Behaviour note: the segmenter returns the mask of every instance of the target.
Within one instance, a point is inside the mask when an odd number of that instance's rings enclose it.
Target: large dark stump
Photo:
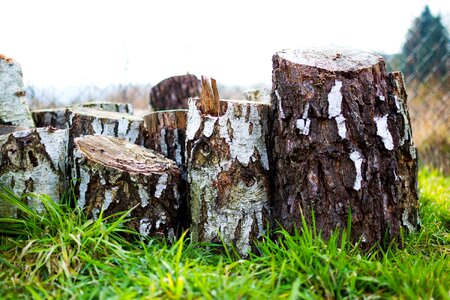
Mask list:
[[[286,50],[275,54],[273,58],[273,81],[271,123],[271,164],[273,168],[274,216],[287,229],[292,232],[294,225],[300,226],[302,213],[311,222],[313,211],[317,227],[326,238],[333,230],[345,228],[350,212],[352,221],[351,236],[353,241],[361,240],[361,244],[365,249],[379,242],[385,244],[400,238],[401,227],[413,231],[418,225],[417,164],[416,151],[412,143],[411,131],[406,103],[406,95],[401,77],[398,73],[387,74],[383,59],[379,56],[362,52],[323,50]]]

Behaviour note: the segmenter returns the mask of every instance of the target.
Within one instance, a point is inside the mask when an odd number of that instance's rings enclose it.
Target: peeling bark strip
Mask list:
[[[90,102],[78,104],[74,105],[74,107],[79,107],[90,108],[100,110],[115,112],[122,113],[133,114],[133,108],[131,104],[129,103],[115,103],[103,101],[104,102],[98,101],[96,102]]]
[[[268,105],[258,104],[253,102],[224,100],[220,101],[220,116],[216,111],[211,114],[205,113],[205,108],[210,109],[211,105],[202,103],[205,99],[190,99],[189,106],[186,136],[186,156],[188,168],[188,180],[190,196],[191,230],[193,239],[197,241],[218,242],[222,240],[228,244],[234,244],[239,252],[244,255],[250,250],[251,243],[263,233],[266,224],[269,208],[268,160],[265,139]]]
[[[378,242],[387,242],[400,238],[400,228],[405,227],[412,231],[418,226],[417,193],[417,159],[412,141],[403,82],[399,73],[386,74],[383,58],[370,53],[334,50],[286,50],[275,54],[273,58],[273,82],[270,131],[271,167],[273,165],[274,217],[287,229],[292,231],[294,224],[300,225],[302,212],[309,221],[313,210],[317,227],[327,237],[335,228],[345,228],[350,210],[352,215],[352,240],[361,239],[363,248],[367,248]],[[383,240],[387,231],[387,240]]]
[[[162,81],[153,87],[150,92],[150,106],[153,111],[180,109],[186,109],[188,106],[188,99],[191,97],[199,97],[201,90],[200,80],[194,75],[188,74],[186,75],[170,77]]]
[[[20,126],[28,128],[34,128],[35,126],[29,110],[25,94],[25,90],[22,77],[22,70],[20,64],[12,59],[6,57],[0,54],[0,124],[9,125]]]
[[[67,108],[55,108],[53,109],[45,109],[35,110],[31,111],[32,116],[37,128],[38,127],[44,127],[51,126],[55,128],[63,129],[67,128],[66,116],[67,112]]]
[[[51,130],[47,128],[39,128],[12,132],[8,134],[0,135],[0,182],[1,182],[11,187],[15,193],[20,195],[25,193],[32,192],[49,195],[55,202],[59,200],[66,188],[66,160],[68,140],[68,130]],[[14,216],[16,211],[15,209],[0,201],[0,216]],[[29,205],[34,208],[37,212],[42,212],[43,208],[42,203],[37,202],[37,199],[29,199]]]
[[[129,142],[140,145],[143,145],[144,139],[144,122],[142,118],[130,115],[131,114],[104,111],[88,108],[72,108],[69,109],[67,118],[70,129],[70,137],[72,141],[76,137],[86,135],[101,135],[122,138]]]
[[[103,208],[105,216],[136,207],[131,213],[130,225],[135,228],[144,236],[164,236],[172,239],[179,231],[179,209],[180,205],[178,187],[180,173],[178,168],[174,162],[153,151],[127,142],[121,139],[103,136],[88,136],[75,139],[76,150],[74,152],[73,159],[72,178],[78,179],[75,189],[78,201],[78,206],[83,209],[95,219]]]

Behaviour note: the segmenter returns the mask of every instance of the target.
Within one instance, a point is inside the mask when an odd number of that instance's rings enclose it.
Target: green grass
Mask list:
[[[47,214],[37,215],[6,189],[1,189],[0,198],[16,204],[19,208],[21,219],[0,219],[0,230],[2,234],[0,246],[0,299],[30,298],[39,299],[156,299],[202,298],[207,299],[268,299],[272,298],[293,299],[324,299],[357,298],[380,299],[388,298],[403,299],[450,299],[450,178],[442,176],[436,172],[423,169],[419,176],[421,196],[421,206],[422,230],[404,237],[406,247],[399,249],[394,246],[384,251],[375,249],[369,253],[365,253],[334,235],[326,243],[309,227],[304,224],[301,233],[290,235],[282,230],[276,240],[265,237],[256,245],[260,253],[251,255],[246,259],[240,258],[233,252],[225,251],[220,245],[191,243],[186,233],[176,243],[169,245],[163,240],[141,239],[136,235],[136,242],[130,243],[122,238],[123,233],[132,234],[123,224],[126,220],[127,212],[106,219],[101,215],[97,221],[87,220],[80,210],[68,208],[67,202],[74,200],[71,194],[67,195],[60,204],[56,204],[47,197],[40,195],[28,195],[28,197],[40,197],[46,208]]]

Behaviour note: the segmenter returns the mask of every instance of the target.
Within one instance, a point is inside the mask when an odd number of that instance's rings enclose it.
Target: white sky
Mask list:
[[[140,1],[136,0],[120,1],[96,1],[92,0],[64,1],[9,0],[0,4],[0,52],[21,62],[26,84],[60,87],[82,85],[93,85],[103,86],[113,83],[157,83],[164,78],[189,72],[198,75],[202,74],[215,77],[219,83],[244,86],[259,83],[269,84],[271,80],[272,55],[277,51],[288,48],[334,45],[388,53],[400,52],[406,33],[412,22],[428,3],[433,14],[440,13],[448,24],[450,0],[415,0],[405,1],[387,0],[355,1],[351,0],[333,1],[314,0],[304,1],[253,1],[237,0],[215,1]]]

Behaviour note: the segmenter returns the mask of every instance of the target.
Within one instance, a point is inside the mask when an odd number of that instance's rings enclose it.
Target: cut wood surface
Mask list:
[[[35,127],[27,102],[25,95],[26,95],[25,89],[23,84],[22,71],[20,64],[12,59],[4,56],[0,54],[0,124],[26,127],[27,128],[31,128]]]
[[[143,145],[144,139],[144,121],[142,118],[130,115],[131,114],[105,111],[90,108],[74,107],[68,110],[68,122],[70,129],[70,133],[71,139],[85,135],[98,135],[111,136],[125,139],[126,141],[140,145]]]
[[[12,188],[17,195],[21,195],[25,193],[32,192],[41,193],[49,195],[54,201],[58,201],[67,188],[66,183],[66,160],[68,140],[68,130],[52,130],[48,128],[37,128],[17,131],[7,134],[0,135],[0,181]],[[13,216],[16,210],[0,200],[0,215],[7,216]],[[29,205],[38,212],[42,212],[43,208],[42,203],[39,203],[37,199],[29,198]]]
[[[115,103],[104,101],[93,101],[95,102],[90,102],[82,103],[74,105],[74,107],[78,107],[91,108],[101,110],[114,112],[123,113],[133,114],[133,108],[131,104],[129,103]]]
[[[188,99],[191,97],[196,97],[200,96],[201,88],[201,84],[199,79],[195,75],[187,74],[188,75],[175,76],[165,79],[150,89],[150,108],[154,111],[177,109],[187,109],[188,105]]]
[[[174,161],[170,160],[151,150],[127,142],[121,139],[103,136],[87,136],[75,139],[76,150],[74,152],[73,158],[72,179],[78,179],[75,189],[79,207],[84,209],[90,216],[97,218],[102,208],[105,216],[121,211],[125,211],[135,207],[130,215],[133,219],[129,224],[145,236],[164,236],[172,239],[179,232],[180,204],[178,188],[180,172]]]
[[[242,101],[219,101],[217,90],[204,79],[202,85],[208,89],[202,92],[202,98],[196,98],[190,99],[186,135],[186,148],[188,172],[189,200],[191,219],[191,230],[193,239],[197,241],[215,242],[219,243],[223,240],[227,244],[234,244],[241,254],[246,255],[250,249],[252,242],[264,232],[269,211],[269,191],[268,172],[269,166],[265,139],[267,119],[268,105]]]
[[[332,230],[346,227],[348,215],[352,216],[352,239],[357,242],[360,238],[362,247],[367,248],[379,242],[387,243],[400,238],[401,227],[414,231],[418,226],[417,177],[417,158],[410,134],[409,119],[406,107],[406,94],[399,75],[386,73],[384,60],[380,56],[364,52],[328,49],[324,50],[288,50],[279,52],[273,56],[273,82],[270,133],[271,164],[273,168],[274,216],[284,227],[292,232],[293,224],[300,225],[302,213],[309,221],[314,211],[317,228],[322,231],[324,236],[329,236]]]
[[[33,110],[31,111],[33,119],[35,123],[36,127],[45,127],[49,126],[60,129],[64,129],[67,128],[66,113],[67,115],[67,108],[48,108],[50,109],[45,109]]]

